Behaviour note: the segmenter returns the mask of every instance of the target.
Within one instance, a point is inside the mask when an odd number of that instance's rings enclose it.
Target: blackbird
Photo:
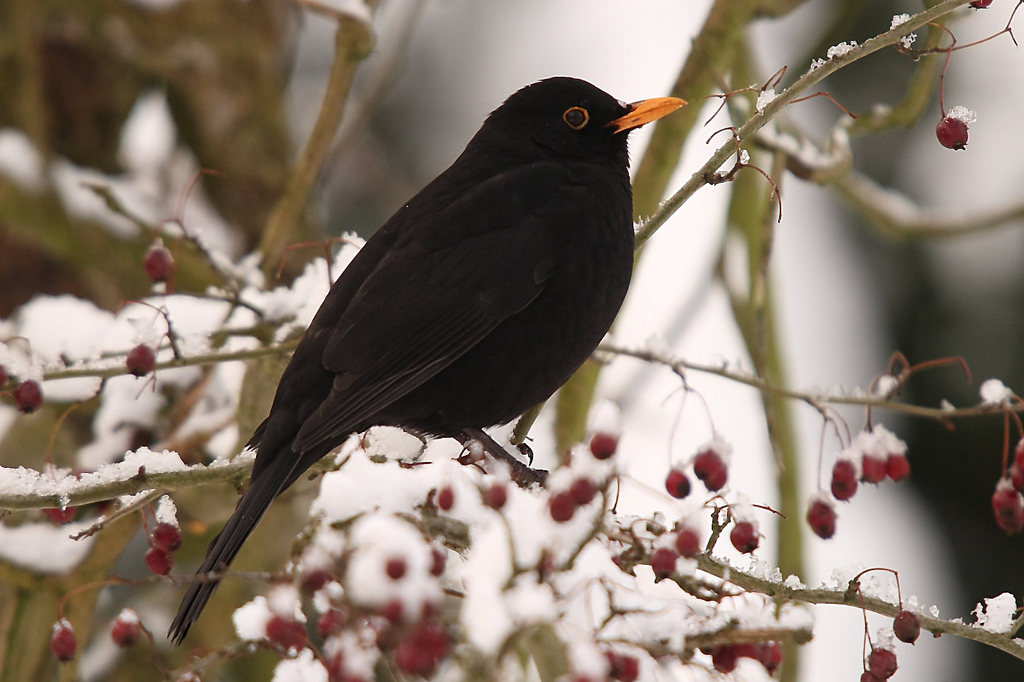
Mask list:
[[[229,520],[211,544],[197,575],[224,572],[274,499],[312,465],[354,434],[376,425],[399,426],[419,436],[482,440],[492,454],[509,456],[481,429],[510,422],[557,390],[596,348],[621,306],[630,280],[633,260],[632,194],[628,172],[627,132],[673,111],[686,102],[672,97],[625,104],[583,80],[557,76],[520,89],[492,113],[455,162],[402,207],[368,240],[333,286],[303,336],[281,379],[269,414],[246,445],[257,451],[249,485]],[[180,644],[218,584],[216,577],[192,583],[168,632]]]

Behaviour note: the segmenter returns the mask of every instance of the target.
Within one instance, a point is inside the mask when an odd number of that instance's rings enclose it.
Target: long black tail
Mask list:
[[[260,472],[239,501],[234,512],[221,531],[210,544],[205,560],[195,574],[201,576],[225,571],[275,498],[292,478],[292,472],[300,458],[292,456],[290,452],[279,452],[272,460],[269,466]],[[181,643],[220,583],[219,579],[210,578],[196,581],[190,586],[168,631],[168,637],[177,644]]]

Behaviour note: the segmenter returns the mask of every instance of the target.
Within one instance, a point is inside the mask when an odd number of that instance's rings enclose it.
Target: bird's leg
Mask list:
[[[547,477],[547,471],[532,468],[518,460],[484,431],[480,428],[470,427],[463,430],[458,438],[464,445],[471,440],[477,440],[492,457],[509,465],[513,481],[518,485],[525,488],[538,484],[543,486]]]

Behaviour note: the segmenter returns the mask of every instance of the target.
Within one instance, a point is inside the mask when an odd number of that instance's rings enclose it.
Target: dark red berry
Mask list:
[[[739,521],[733,528],[730,534],[730,541],[737,550],[743,553],[752,553],[759,545],[759,536],[757,531],[752,523],[745,521]]]
[[[718,453],[712,449],[707,449],[697,454],[693,463],[694,474],[702,481],[707,489],[713,492],[722,488],[727,483],[728,473],[726,465]]]
[[[502,483],[496,483],[487,487],[484,492],[484,503],[488,506],[495,509],[500,509],[507,503],[507,491],[506,486]]]
[[[390,622],[395,623],[400,621],[404,618],[405,610],[402,602],[398,599],[392,599],[385,603],[380,610],[380,615]]]
[[[769,642],[757,645],[755,658],[760,662],[770,675],[781,665],[783,653],[781,644],[778,642]]]
[[[701,545],[699,536],[695,531],[686,527],[679,529],[676,536],[675,545],[676,551],[682,556],[689,558],[694,558],[701,553]]]
[[[441,660],[447,656],[449,648],[449,641],[446,633],[439,625],[427,623],[420,626],[409,636],[398,644],[395,651],[395,664],[405,674],[427,676],[432,674]]]
[[[879,648],[874,648],[870,653],[868,659],[868,670],[878,678],[884,680],[890,678],[897,671],[897,661],[896,654],[891,650]]]
[[[454,493],[452,488],[446,485],[438,490],[436,497],[437,506],[442,510],[447,511],[451,509],[454,503]]]
[[[330,636],[339,633],[344,627],[346,623],[346,619],[344,613],[340,610],[335,608],[331,608],[320,615],[317,621],[317,631],[321,638],[325,639]]]
[[[404,558],[396,557],[388,559],[386,566],[386,574],[393,580],[400,580],[405,574],[407,569],[407,565]]]
[[[894,619],[893,626],[893,630],[896,637],[903,642],[913,644],[918,638],[920,634],[921,628],[919,620],[915,614],[909,611],[901,610]]]
[[[70,622],[63,618],[53,625],[53,631],[50,642],[51,651],[58,661],[65,662],[72,660],[74,658],[77,648],[77,640]]]
[[[332,572],[328,568],[321,567],[306,569],[301,576],[301,588],[307,592],[315,592],[319,590],[326,584],[334,579]]]
[[[164,245],[162,241],[158,239],[152,243],[147,250],[144,259],[144,267],[147,274],[153,282],[162,282],[168,279],[171,275],[174,269],[174,260],[172,254]]]
[[[604,652],[605,657],[609,665],[608,679],[617,680],[621,682],[635,682],[639,676],[639,660],[635,657],[617,653],[609,650]]]
[[[42,392],[39,383],[33,380],[26,380],[17,385],[13,391],[13,395],[17,409],[23,413],[27,414],[35,411],[41,407],[43,400]]]
[[[816,535],[823,539],[829,539],[834,535],[836,523],[836,513],[829,503],[820,499],[812,501],[807,513],[807,521],[810,526]]]
[[[1016,462],[1009,468],[1009,478],[1014,489],[1020,492],[1024,492],[1024,468],[1020,467]]]
[[[143,344],[139,344],[132,348],[126,356],[126,366],[129,373],[141,378],[154,370],[156,357],[154,350],[147,345]]]
[[[689,480],[685,473],[679,469],[673,468],[669,472],[666,478],[665,485],[666,489],[671,496],[677,499],[682,499],[689,495],[691,489],[691,485]]]
[[[992,505],[997,524],[1008,534],[1015,534],[1024,529],[1024,503],[1020,495],[1011,485],[1001,484],[997,488],[992,498]]]
[[[173,554],[155,546],[146,551],[145,562],[149,570],[156,575],[169,575],[174,563]]]
[[[874,675],[871,671],[865,670],[862,674],[860,678],[860,682],[882,682],[882,679]]]
[[[909,477],[911,471],[909,462],[905,454],[901,453],[890,453],[886,461],[886,475],[895,482],[899,482]]]
[[[266,639],[286,650],[297,650],[305,647],[307,639],[305,625],[295,620],[274,614],[267,623],[265,633]]]
[[[968,125],[962,120],[948,116],[944,116],[936,126],[936,135],[939,142],[944,147],[955,150],[960,150],[965,149],[968,139]]]
[[[847,459],[838,459],[835,463],[832,470],[831,491],[836,500],[846,501],[852,498],[856,492],[858,485],[856,474],[856,467],[854,463]]]
[[[662,547],[653,551],[650,557],[650,564],[654,572],[656,580],[664,579],[674,573],[678,555],[672,548]]]
[[[711,652],[712,662],[715,669],[721,673],[730,673],[734,671],[737,665],[738,654],[735,645],[727,644],[723,644],[713,648]]]
[[[0,364],[0,387],[2,387],[6,382],[9,376],[6,367]]]
[[[447,555],[445,551],[437,547],[431,547],[432,559],[430,573],[435,577],[440,577],[444,572],[447,560]]]
[[[972,8],[983,9],[988,8],[991,4],[993,0],[975,0],[969,3]]]
[[[886,460],[872,455],[865,454],[862,460],[862,469],[861,480],[868,483],[876,484],[882,481],[886,476]]]
[[[173,552],[177,550],[181,547],[182,539],[180,527],[178,525],[166,522],[159,522],[154,528],[151,540],[151,544],[167,552]]]
[[[619,438],[617,434],[605,432],[595,432],[591,438],[589,445],[592,455],[599,460],[605,460],[616,454]]]
[[[141,626],[138,618],[133,610],[125,608],[112,623],[110,634],[112,639],[116,645],[122,648],[128,648],[134,645],[139,639],[141,635]]]
[[[566,491],[562,491],[551,496],[549,504],[549,512],[552,519],[559,523],[570,521],[574,515],[576,504],[570,492]]]
[[[1015,465],[1023,470],[1024,470],[1024,438],[1022,438],[1015,447],[1014,462]]]
[[[574,480],[569,489],[569,492],[574,502],[579,506],[588,504],[593,500],[596,495],[597,489],[591,480],[585,477],[581,477]]]
[[[55,523],[59,525],[63,525],[70,522],[75,518],[77,511],[77,506],[68,506],[63,509],[57,508],[47,508],[42,510],[44,514],[48,517]]]

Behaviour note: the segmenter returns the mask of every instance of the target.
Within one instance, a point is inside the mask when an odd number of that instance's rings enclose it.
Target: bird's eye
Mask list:
[[[574,106],[566,110],[563,114],[563,119],[569,127],[575,130],[580,130],[588,123],[589,115],[586,109]]]

